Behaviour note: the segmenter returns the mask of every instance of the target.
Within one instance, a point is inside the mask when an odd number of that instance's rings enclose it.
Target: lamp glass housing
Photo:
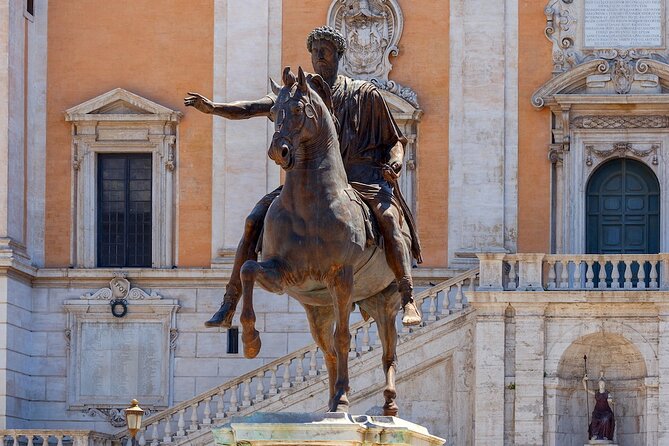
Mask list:
[[[131,407],[125,409],[125,414],[127,426],[133,438],[141,428],[144,410],[139,407],[137,400],[133,399],[131,403]]]

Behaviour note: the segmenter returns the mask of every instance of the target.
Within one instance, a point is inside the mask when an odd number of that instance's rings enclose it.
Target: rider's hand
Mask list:
[[[382,174],[385,180],[391,182],[396,181],[399,177],[401,169],[401,164],[394,161],[391,165],[385,164],[382,169]]]
[[[188,96],[184,99],[184,104],[187,106],[191,106],[204,113],[211,114],[214,109],[214,105],[212,101],[201,95],[197,93],[192,92],[188,92]]]

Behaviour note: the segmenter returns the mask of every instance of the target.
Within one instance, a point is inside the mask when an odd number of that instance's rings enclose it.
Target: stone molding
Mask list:
[[[73,218],[71,256],[71,263],[78,267],[92,268],[96,266],[97,214],[97,153],[152,153],[152,266],[158,268],[169,268],[174,264],[175,240],[175,173],[177,158],[177,127],[182,113],[170,109],[121,88],[117,88],[69,109],[65,113],[65,119],[72,123],[72,174]]]
[[[66,340],[68,393],[67,404],[69,410],[80,410],[87,415],[103,417],[115,427],[120,423],[119,408],[125,407],[128,398],[139,397],[143,402],[142,406],[151,411],[163,409],[172,404],[175,348],[179,333],[176,314],[181,306],[176,299],[165,299],[153,291],[147,292],[137,287],[132,287],[125,273],[116,273],[110,281],[110,285],[65,301],[63,306],[67,319],[64,335]],[[112,341],[119,344],[119,351],[109,350],[121,360],[121,356],[126,355],[125,361],[130,369],[139,370],[153,368],[152,373],[160,378],[152,391],[144,389],[148,394],[136,395],[126,395],[120,390],[114,392],[115,399],[106,394],[82,394],[85,379],[93,379],[94,368],[102,365],[83,359],[84,352],[98,349],[84,343],[87,338],[89,343],[107,326],[113,326],[123,334],[123,326],[131,329],[123,340],[116,338]],[[147,342],[147,336],[159,334],[151,340],[158,347],[153,351],[154,357],[133,357],[131,352],[123,350],[126,344]],[[110,310],[111,299],[125,300],[128,310],[124,317],[115,317]],[[128,381],[128,377],[119,377],[108,371],[110,378]],[[85,367],[92,367],[87,373]],[[140,334],[132,338],[132,333]]]

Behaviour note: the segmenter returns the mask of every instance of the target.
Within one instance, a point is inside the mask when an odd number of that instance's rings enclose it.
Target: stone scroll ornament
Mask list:
[[[389,79],[389,74],[392,69],[390,57],[396,57],[399,53],[399,41],[401,37],[403,26],[403,15],[397,0],[334,0],[330,6],[328,14],[328,26],[338,30],[346,38],[347,48],[340,64],[339,72],[354,79],[370,81],[380,88],[386,90],[399,96],[418,108],[417,94],[410,88],[399,84]]]

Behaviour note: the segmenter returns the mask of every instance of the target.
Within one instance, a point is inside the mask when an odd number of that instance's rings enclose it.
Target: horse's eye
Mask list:
[[[293,109],[293,113],[296,114],[301,114],[303,110],[304,107],[303,106],[301,103],[298,103]]]

